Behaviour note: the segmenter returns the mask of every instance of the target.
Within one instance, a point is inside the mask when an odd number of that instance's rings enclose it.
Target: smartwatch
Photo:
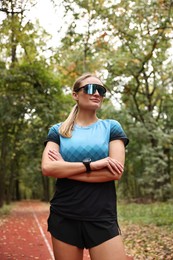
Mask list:
[[[91,172],[90,163],[91,163],[91,159],[90,158],[86,158],[82,161],[86,168],[86,171],[87,173]]]

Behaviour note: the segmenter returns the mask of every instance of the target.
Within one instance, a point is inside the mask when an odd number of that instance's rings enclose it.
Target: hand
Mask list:
[[[107,157],[105,158],[91,163],[91,169],[94,170],[99,170],[105,168],[106,166],[113,175],[119,174],[117,175],[122,175],[124,168],[124,167],[121,163],[114,159],[110,157]]]
[[[64,160],[59,152],[55,150],[49,150],[48,152],[48,156],[50,160],[55,161],[64,161]]]

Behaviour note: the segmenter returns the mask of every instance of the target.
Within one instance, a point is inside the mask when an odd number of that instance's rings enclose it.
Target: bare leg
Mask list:
[[[82,260],[83,258],[83,249],[81,249],[77,247],[63,242],[52,237],[52,242],[54,254],[55,260]]]
[[[108,240],[101,244],[95,247],[90,248],[89,250],[91,258],[91,260],[127,260],[124,247],[121,236],[117,236],[113,238],[109,240]]]

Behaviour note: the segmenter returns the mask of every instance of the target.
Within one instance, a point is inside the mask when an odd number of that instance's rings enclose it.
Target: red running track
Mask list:
[[[18,202],[13,205],[13,209],[10,215],[5,218],[0,219],[0,260],[4,260],[8,259],[13,260],[19,260],[23,259],[26,260],[31,259],[50,260],[54,259],[51,245],[51,241],[49,232],[47,232],[47,220],[49,208],[49,204],[37,201],[21,201],[23,202]],[[83,260],[90,260],[89,254],[87,250],[85,250]]]

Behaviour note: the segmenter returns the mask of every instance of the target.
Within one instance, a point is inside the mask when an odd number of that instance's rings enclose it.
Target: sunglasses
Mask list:
[[[103,97],[105,96],[106,91],[105,87],[101,86],[103,85],[95,84],[88,84],[86,85],[81,87],[76,90],[76,92],[79,92],[82,88],[84,92],[85,93],[91,95],[93,95],[97,90],[99,94],[99,95]]]

